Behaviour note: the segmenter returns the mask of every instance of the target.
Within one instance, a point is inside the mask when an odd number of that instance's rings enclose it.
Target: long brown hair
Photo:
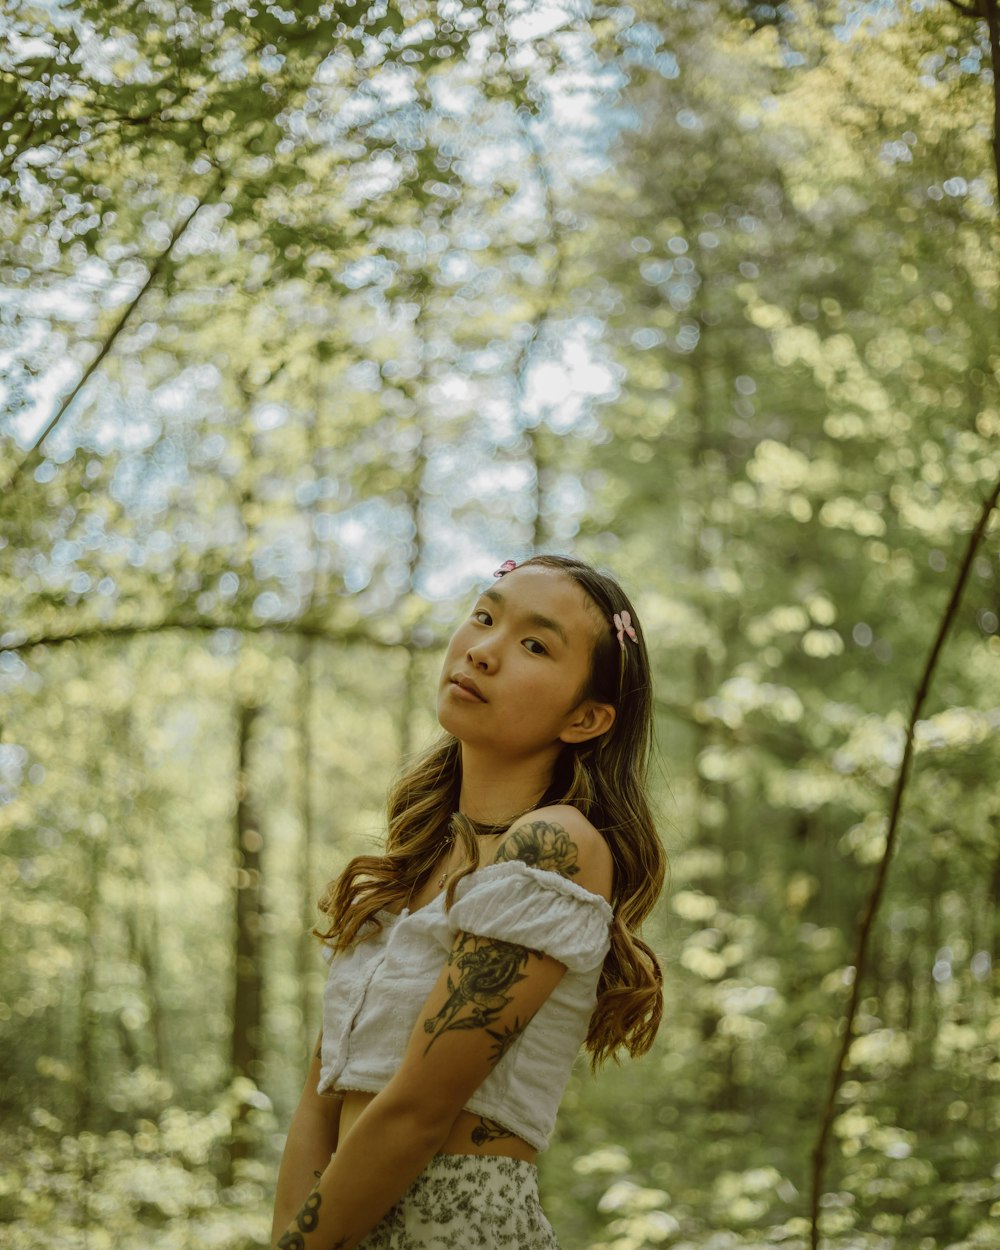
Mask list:
[[[544,554],[532,557],[519,566],[539,565],[557,570],[580,584],[607,624],[595,643],[588,686],[581,696],[612,704],[617,711],[612,727],[595,740],[563,748],[540,806],[564,802],[578,808],[604,836],[614,858],[611,941],[597,988],[597,999],[585,1043],[595,1068],[622,1047],[635,1057],[651,1047],[662,1015],[662,973],[655,954],[637,932],[656,902],[664,883],[666,857],[656,831],[647,796],[647,773],[652,731],[652,690],[648,652],[633,606],[615,578],[571,557]],[[447,832],[463,846],[468,864],[450,876],[445,904],[451,906],[457,882],[479,866],[477,826],[456,811],[461,781],[459,741],[448,734],[411,762],[394,783],[388,797],[388,827],[385,854],[356,856],[326,891],[319,905],[330,921],[327,931],[314,930],[337,950],[346,950],[381,926],[376,913],[381,908],[398,909],[426,881],[440,855]],[[614,614],[630,613],[638,641],[626,636],[622,650],[613,623]]]

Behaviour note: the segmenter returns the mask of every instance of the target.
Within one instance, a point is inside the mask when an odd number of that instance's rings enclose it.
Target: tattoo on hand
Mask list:
[[[474,1144],[481,1146],[501,1139],[512,1138],[516,1135],[494,1120],[480,1116],[478,1125],[472,1130],[471,1139]]]
[[[304,1250],[305,1245],[303,1237],[300,1233],[292,1231],[288,1231],[279,1238],[277,1245],[280,1250]]]
[[[497,1060],[510,1042],[505,1042],[506,1033],[497,1033],[487,1029],[513,999],[506,991],[519,981],[524,979],[523,969],[531,955],[541,958],[539,954],[519,945],[462,932],[449,958],[447,983],[449,995],[441,1009],[432,1017],[424,1020],[424,1031],[432,1035],[425,1049],[425,1055],[437,1039],[448,1031],[457,1030],[485,1029],[497,1042]]]
[[[578,848],[560,824],[543,821],[535,821],[517,827],[506,837],[497,850],[494,863],[519,860],[533,867],[555,872],[569,879],[580,871],[578,863]]]

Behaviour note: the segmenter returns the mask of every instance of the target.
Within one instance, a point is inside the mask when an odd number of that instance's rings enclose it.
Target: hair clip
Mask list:
[[[500,577],[516,569],[517,565],[513,559],[508,559],[493,573],[494,577]]]
[[[625,651],[624,638],[626,634],[634,643],[638,644],[638,638],[635,630],[631,622],[630,614],[627,610],[620,613],[615,613],[613,617],[614,626],[617,631],[617,637],[622,651]]]

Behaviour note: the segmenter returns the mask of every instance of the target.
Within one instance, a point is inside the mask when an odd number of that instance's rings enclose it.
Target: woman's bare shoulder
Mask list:
[[[605,839],[592,823],[576,808],[569,804],[555,804],[535,809],[518,818],[499,841],[494,859],[496,863],[519,860],[533,867],[558,873],[586,889],[610,900],[612,880],[612,856]]]

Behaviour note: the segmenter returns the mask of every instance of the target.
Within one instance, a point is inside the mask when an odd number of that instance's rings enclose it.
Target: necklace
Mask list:
[[[528,812],[539,804],[534,802],[512,818],[493,824],[479,822],[468,816],[464,817],[472,826],[477,836],[481,837],[492,836],[507,829]],[[450,873],[447,867],[436,881],[436,889],[442,889]],[[454,834],[448,834],[448,845],[454,845]]]

